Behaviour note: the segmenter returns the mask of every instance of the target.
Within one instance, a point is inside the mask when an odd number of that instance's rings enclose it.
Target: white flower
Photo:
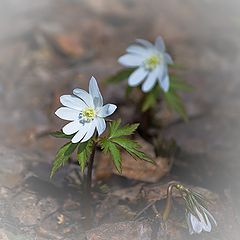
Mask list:
[[[92,77],[89,83],[89,94],[84,90],[78,88],[73,90],[73,95],[64,95],[60,97],[60,102],[65,106],[58,109],[55,113],[58,117],[62,119],[72,121],[64,126],[62,130],[66,135],[70,135],[75,134],[71,141],[74,143],[80,142],[84,142],[90,139],[93,135],[96,128],[99,136],[105,131],[106,127],[106,123],[104,118],[112,114],[116,110],[117,106],[113,104],[107,104],[103,106],[103,99],[98,87],[96,79]]]
[[[165,45],[163,39],[159,36],[156,40],[154,45],[148,41],[141,39],[137,39],[135,44],[129,46],[126,50],[127,54],[123,55],[118,59],[119,63],[125,66],[130,67],[137,68],[130,76],[128,80],[128,84],[133,87],[133,86],[137,86],[143,82],[142,87],[142,92],[149,92],[155,85],[157,81],[158,81],[162,89],[166,92],[169,90],[169,85],[170,85],[169,81],[168,68],[167,64],[173,64],[173,60],[169,54],[165,52]]]
[[[189,228],[189,232],[190,234],[197,233],[199,234],[200,233],[204,230],[204,231],[209,232],[212,230],[212,224],[213,224],[217,225],[216,221],[210,212],[205,209],[204,207],[200,206],[201,208],[201,212],[196,208],[195,207],[195,212],[197,216],[195,216],[190,212],[187,213],[187,223]]]

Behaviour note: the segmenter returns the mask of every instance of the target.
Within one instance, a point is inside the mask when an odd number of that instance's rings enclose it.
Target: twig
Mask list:
[[[134,221],[140,217],[143,213],[155,204],[157,200],[154,200],[154,201],[150,203],[145,207],[138,213],[137,213],[133,219]]]

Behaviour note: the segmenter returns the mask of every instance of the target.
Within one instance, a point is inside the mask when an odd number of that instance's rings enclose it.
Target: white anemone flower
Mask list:
[[[138,68],[128,77],[128,85],[134,87],[140,85],[142,82],[142,92],[149,92],[155,85],[158,82],[161,88],[166,92],[169,90],[170,84],[168,72],[168,64],[173,64],[173,61],[170,55],[166,52],[165,45],[163,40],[160,36],[155,39],[155,45],[146,40],[141,39],[137,39],[135,44],[129,46],[126,50],[127,54],[123,55],[118,59],[119,63],[127,67]]]
[[[197,216],[194,215],[190,212],[187,213],[187,222],[190,234],[196,233],[200,234],[203,230],[207,232],[210,232],[212,229],[212,224],[218,225],[217,224],[217,223],[213,216],[212,215],[208,210],[201,206],[201,212],[196,208],[195,207],[195,212]]]
[[[89,94],[84,90],[78,88],[73,90],[73,95],[64,95],[60,97],[60,101],[64,107],[60,107],[55,113],[60,119],[71,121],[61,129],[66,135],[70,135],[75,134],[71,141],[72,143],[85,142],[91,138],[94,134],[96,128],[99,136],[105,131],[106,127],[106,123],[104,118],[114,113],[117,107],[117,106],[113,104],[109,104],[103,105],[103,99],[98,87],[96,79],[92,77],[89,83]]]

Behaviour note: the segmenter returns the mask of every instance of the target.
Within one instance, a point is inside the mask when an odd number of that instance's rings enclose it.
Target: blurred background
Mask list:
[[[1,0],[0,5],[0,159],[0,171],[0,236],[9,231],[18,234],[23,232],[11,228],[10,223],[4,223],[2,215],[13,189],[25,188],[25,180],[30,178],[30,184],[40,178],[43,192],[37,191],[39,196],[45,196],[42,205],[46,209],[57,209],[53,202],[47,202],[44,190],[49,187],[64,189],[64,182],[61,174],[51,181],[49,179],[50,166],[57,149],[63,142],[48,137],[48,132],[59,129],[64,123],[54,117],[54,112],[59,106],[59,95],[70,93],[74,87],[86,88],[90,77],[94,75],[100,82],[109,75],[114,73],[122,67],[117,64],[117,58],[124,53],[127,46],[137,38],[143,38],[153,41],[159,35],[163,36],[168,49],[177,64],[185,66],[180,76],[194,87],[194,91],[183,95],[190,118],[188,123],[177,121],[167,125],[162,134],[167,138],[174,138],[182,151],[174,163],[171,174],[184,182],[206,188],[216,193],[226,202],[229,209],[226,219],[221,219],[227,223],[222,233],[223,239],[237,239],[237,230],[235,226],[239,226],[239,206],[240,136],[239,132],[240,118],[240,80],[240,2],[236,0],[170,0],[166,1],[162,0],[45,0],[38,1],[24,0]],[[14,203],[7,214],[10,218],[9,222],[17,221],[29,225],[36,223],[45,216],[41,208],[31,208],[32,195],[23,196]],[[105,95],[105,101],[113,102],[122,97],[115,85],[111,87],[101,86]],[[42,239],[58,239],[52,228],[52,235]]]

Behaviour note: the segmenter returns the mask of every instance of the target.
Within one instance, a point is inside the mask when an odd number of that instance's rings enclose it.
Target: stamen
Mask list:
[[[151,70],[155,69],[157,65],[160,65],[158,64],[162,61],[161,60],[160,56],[156,55],[153,55],[151,56],[145,60],[144,64],[146,69]]]
[[[93,119],[94,121],[95,114],[95,110],[92,108],[86,108],[82,110],[79,115],[79,120],[81,124],[82,122],[83,126],[85,123],[88,123],[92,121]]]

